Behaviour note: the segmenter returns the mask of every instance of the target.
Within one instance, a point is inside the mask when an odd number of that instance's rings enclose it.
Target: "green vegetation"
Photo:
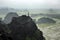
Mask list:
[[[50,23],[48,24],[38,24],[38,27],[44,27],[42,28],[50,26],[52,25],[52,26],[56,24]]]

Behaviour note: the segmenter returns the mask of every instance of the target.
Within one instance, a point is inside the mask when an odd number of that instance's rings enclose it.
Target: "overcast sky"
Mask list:
[[[37,9],[44,8],[42,9],[47,8],[60,8],[60,0],[0,0],[0,9],[1,7],[5,7],[18,8],[24,8],[33,9]]]

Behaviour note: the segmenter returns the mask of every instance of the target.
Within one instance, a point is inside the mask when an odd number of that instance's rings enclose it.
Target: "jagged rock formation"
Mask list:
[[[14,40],[26,40],[27,35],[31,40],[33,39],[38,40],[45,40],[45,37],[44,39],[42,31],[39,30],[34,22],[29,16],[24,15],[19,17],[15,17],[11,20],[13,21],[9,24],[8,25],[8,26],[12,32],[11,31],[11,35],[13,39]]]
[[[4,19],[3,23],[4,22],[6,24],[10,23],[11,22],[13,17],[18,17],[17,13],[13,12],[9,12],[11,13],[8,13]]]
[[[11,16],[11,19],[10,23],[7,24],[3,22],[3,24],[0,20],[0,34],[3,34],[1,35],[0,36],[0,40],[27,40],[26,38],[28,38],[27,37],[31,39],[27,39],[29,40],[45,40],[44,35],[43,37],[43,32],[38,29],[35,23],[32,19],[31,17],[24,15],[22,16],[13,17],[13,19]],[[9,14],[13,16],[15,14],[11,14],[11,13]],[[9,18],[10,16],[6,17]],[[8,22],[7,20],[6,22]]]
[[[55,23],[57,22],[50,18],[46,18],[45,17],[38,19],[38,22],[36,23]]]

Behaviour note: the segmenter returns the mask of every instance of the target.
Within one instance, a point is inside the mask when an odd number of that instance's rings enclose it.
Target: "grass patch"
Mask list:
[[[56,24],[50,23],[48,24],[38,24],[38,27],[47,27],[55,25]]]

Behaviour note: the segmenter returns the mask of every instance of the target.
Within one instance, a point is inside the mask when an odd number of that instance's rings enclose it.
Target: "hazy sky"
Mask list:
[[[37,8],[35,9],[39,8],[37,9],[44,8],[60,8],[60,0],[0,0],[0,7],[5,7],[18,8],[25,8],[32,9]]]

